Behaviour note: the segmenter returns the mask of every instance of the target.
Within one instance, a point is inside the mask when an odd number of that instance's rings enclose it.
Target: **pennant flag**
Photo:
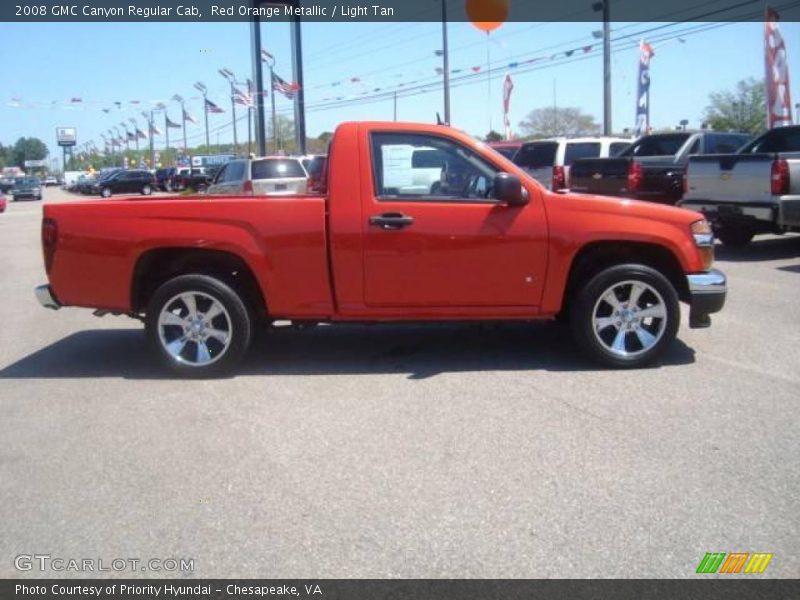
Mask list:
[[[170,120],[171,119],[167,116],[169,115],[165,115],[166,127],[169,128],[181,128],[181,125]]]
[[[480,72],[481,68],[481,66],[475,66],[470,69],[475,73],[476,73]]]
[[[182,117],[184,121],[188,121],[194,124],[196,124],[199,122],[194,117],[185,110],[183,110],[183,114]]]
[[[572,50],[567,51],[564,53],[566,57],[571,57],[575,51],[574,49]]]
[[[224,109],[218,106],[209,100],[205,98],[205,103],[206,111],[210,113],[224,113],[225,111]]]
[[[101,110],[105,113],[109,113],[110,111],[110,109],[109,108],[105,108]]]
[[[299,84],[287,82],[273,72],[272,75],[272,89],[280,93],[289,99],[294,99],[296,93],[300,88]]]
[[[70,101],[72,103],[80,103],[82,102],[82,98],[80,97],[72,97]]]
[[[593,45],[588,45],[583,47],[583,51],[584,53],[588,53],[592,51],[593,47]]]
[[[774,9],[768,7],[766,12],[765,31],[766,102],[767,108],[767,124],[769,128],[792,125],[791,98],[789,83],[788,59],[785,43],[778,25],[779,15]]]
[[[511,140],[511,129],[509,117],[510,99],[514,86],[510,75],[506,74],[503,85],[503,106],[504,116],[505,136],[506,140]]]
[[[634,131],[635,136],[640,136],[649,132],[649,122],[650,110],[649,101],[650,79],[650,63],[654,53],[652,46],[641,39],[640,46],[639,73],[637,91],[636,120]]]
[[[121,102],[117,101],[114,102],[114,104],[118,107],[116,108],[121,108]]]
[[[352,77],[350,80],[350,82],[355,83],[361,82],[361,79],[358,77]]]

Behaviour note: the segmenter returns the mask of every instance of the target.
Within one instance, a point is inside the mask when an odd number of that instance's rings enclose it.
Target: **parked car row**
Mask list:
[[[156,188],[156,181],[154,175],[144,169],[111,169],[100,173],[94,177],[80,178],[65,189],[86,195],[97,195],[107,198],[115,194],[135,194],[150,195]]]

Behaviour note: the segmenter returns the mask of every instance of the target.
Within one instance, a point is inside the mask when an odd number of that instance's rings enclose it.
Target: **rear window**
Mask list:
[[[601,144],[598,142],[574,142],[574,143],[566,143],[564,165],[570,167],[575,160],[585,158],[596,158],[600,156],[601,150]]]
[[[537,142],[535,143],[524,144],[514,158],[514,163],[521,167],[532,169],[544,167],[550,167],[554,166],[558,146],[558,142]]]
[[[800,152],[800,128],[779,128],[771,131],[742,148],[740,152],[745,153],[766,153],[789,152]]]
[[[620,156],[674,156],[686,142],[692,134],[686,133],[681,134],[674,134],[650,136],[642,138],[630,146],[627,150],[620,154]]]
[[[267,179],[292,178],[305,178],[307,175],[299,161],[295,160],[273,159],[261,160],[252,162],[252,179],[256,180]]]
[[[309,175],[310,176],[318,178],[321,174],[323,170],[325,164],[326,158],[321,156],[317,156],[310,160],[308,165],[306,169]]]
[[[609,155],[610,157],[614,157],[618,156],[627,149],[630,145],[630,143],[624,142],[618,142],[610,144]]]
[[[502,146],[498,147],[492,147],[494,150],[506,158],[513,159],[517,152],[519,148],[515,146]]]

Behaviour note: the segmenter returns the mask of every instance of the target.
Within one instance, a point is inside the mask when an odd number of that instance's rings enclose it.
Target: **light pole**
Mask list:
[[[238,156],[238,142],[237,135],[235,99],[236,97],[236,87],[235,89],[236,79],[234,73],[230,70],[226,68],[222,68],[217,71],[230,83],[230,90],[232,118],[234,149],[233,155]]]
[[[604,109],[604,124],[603,122],[604,135],[611,135],[612,131],[611,81],[611,51],[610,28],[610,0],[601,0],[593,4],[592,7],[595,12],[602,12],[603,26],[603,87]]]
[[[186,136],[186,129],[185,125],[186,119],[186,114],[184,105],[184,101],[183,97],[176,93],[172,98],[172,100],[178,102],[181,108],[181,116],[183,143],[183,151],[185,155],[188,152]]]
[[[205,133],[207,152],[210,146],[209,136],[208,115],[208,111],[207,88],[203,83],[198,81],[194,84],[194,88],[201,92],[203,96],[204,113],[205,123]]]
[[[450,83],[449,60],[448,35],[447,24],[447,0],[442,0],[442,44],[444,88],[444,121],[448,126],[450,123]],[[395,95],[395,110],[396,108],[396,93]]]

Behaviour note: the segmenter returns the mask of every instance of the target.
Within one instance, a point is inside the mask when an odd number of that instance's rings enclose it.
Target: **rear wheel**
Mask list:
[[[233,369],[246,354],[252,340],[252,319],[244,302],[237,292],[222,281],[206,275],[183,275],[168,281],[156,290],[148,305],[146,319],[147,336],[161,363],[180,375],[187,377],[207,377],[220,375]]]
[[[112,194],[111,188],[105,187],[101,190],[101,196],[104,198],[109,198]]]
[[[743,247],[750,243],[755,234],[755,229],[747,225],[739,224],[723,224],[715,234],[725,246],[734,247]]]
[[[657,358],[675,339],[680,321],[680,311],[677,293],[668,279],[651,267],[634,264],[626,264],[609,268],[592,277],[578,292],[572,307],[570,319],[575,340],[583,351],[594,360],[608,366],[620,368],[634,368],[647,365]]]
[[[152,188],[150,184],[145,184],[142,188],[141,192],[143,196],[144,195],[151,195],[152,193]]]

